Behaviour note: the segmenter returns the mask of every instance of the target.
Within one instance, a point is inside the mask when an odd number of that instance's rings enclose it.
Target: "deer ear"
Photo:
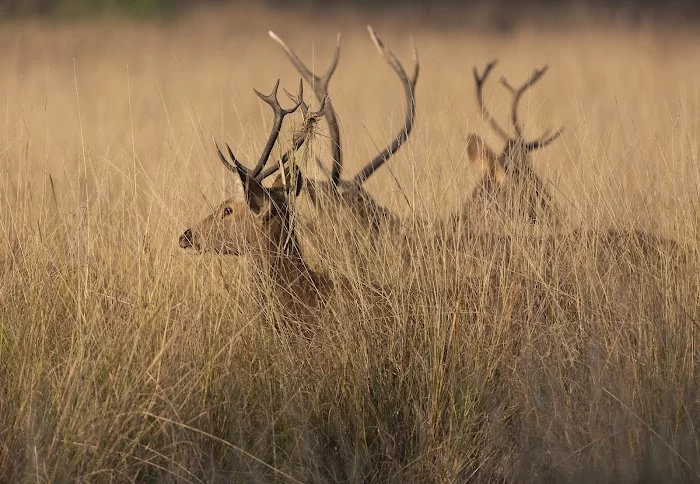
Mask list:
[[[258,213],[264,204],[265,198],[265,190],[261,183],[256,179],[246,174],[243,174],[239,171],[243,185],[244,197],[248,206],[253,212]]]
[[[273,183],[271,188],[275,189],[280,190],[285,188],[285,181],[282,176],[286,176],[288,177],[286,181],[287,184],[294,183],[288,187],[288,191],[295,190],[295,196],[299,196],[303,188],[304,179],[300,169],[296,166],[295,166],[291,175],[286,171],[284,175],[282,173],[278,174]]]
[[[493,172],[497,161],[497,157],[489,147],[488,147],[483,139],[474,133],[470,133],[467,138],[467,150],[471,163],[481,171]]]

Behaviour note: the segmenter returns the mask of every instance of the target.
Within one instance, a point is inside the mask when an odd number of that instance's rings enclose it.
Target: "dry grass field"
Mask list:
[[[406,146],[366,184],[370,193],[402,218],[421,246],[421,264],[405,268],[390,243],[371,244],[349,224],[341,227],[302,207],[299,240],[315,267],[349,279],[353,286],[310,331],[289,320],[275,295],[253,286],[247,257],[198,255],[178,248],[178,235],[241,189],[217,159],[211,138],[227,142],[247,163],[254,163],[269,132],[270,112],[252,90],[268,92],[277,78],[292,92],[300,78],[266,31],[273,29],[321,72],[328,63],[338,30],[343,34],[342,55],[330,89],[341,123],[349,175],[372,157],[401,126],[405,107],[399,82],[371,44],[362,15],[321,18],[248,9],[196,13],[169,23],[113,21],[52,24],[29,21],[1,26],[0,45],[0,482],[579,482],[700,481],[700,279],[697,264],[700,179],[700,35],[682,31],[590,25],[554,31],[529,26],[510,33],[443,31],[385,16],[372,24],[408,68],[413,37],[423,66],[417,89],[418,121]],[[545,63],[551,68],[523,102],[524,131],[533,135],[564,124],[563,137],[535,155],[535,164],[566,216],[565,228],[641,230],[678,241],[679,252],[660,245],[654,257],[637,257],[639,251],[605,248],[584,237],[557,236],[546,244],[505,223],[511,243],[452,253],[434,241],[434,230],[468,201],[476,175],[466,156],[465,135],[473,130],[500,147],[478,112],[471,69],[496,57],[500,61],[485,94],[488,105],[505,123],[509,99],[497,80],[502,73],[517,84]],[[382,313],[373,311],[374,282],[387,287]],[[311,147],[327,160],[323,125]],[[290,127],[284,127],[281,144],[290,142]],[[308,162],[306,175],[323,176]]]

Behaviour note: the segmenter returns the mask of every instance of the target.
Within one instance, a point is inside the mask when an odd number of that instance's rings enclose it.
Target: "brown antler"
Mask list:
[[[235,173],[242,173],[251,178],[257,178],[267,161],[278,137],[281,129],[284,117],[295,112],[299,107],[301,103],[299,101],[292,109],[283,109],[280,104],[277,98],[277,93],[280,82],[278,78],[270,95],[265,95],[254,89],[255,94],[272,108],[275,116],[272,129],[258,162],[252,170],[242,165],[233,153],[228,144],[226,144],[227,149],[233,163],[229,162],[222,153],[216,141],[214,140],[219,158],[226,168]],[[303,94],[302,87],[300,87],[299,100]]]
[[[284,51],[292,63],[307,83],[311,85],[319,102],[325,101],[327,108],[325,112],[325,116],[328,126],[330,135],[333,163],[331,174],[331,185],[337,187],[340,178],[342,167],[342,154],[339,127],[335,110],[334,110],[330,99],[328,87],[330,80],[336,69],[339,60],[341,36],[338,32],[336,47],[331,63],[324,75],[320,77],[310,70],[300,59],[287,45],[282,39],[270,30],[268,33],[272,40],[276,42]]]
[[[272,165],[261,172],[258,176],[258,180],[261,181],[276,173],[280,166],[285,167],[293,154],[305,143],[318,121],[325,116],[327,107],[326,98],[321,101],[319,108],[315,111],[311,112],[308,106],[303,99],[303,81],[300,81],[299,95],[295,96],[285,90],[286,95],[294,101],[299,103],[304,119],[303,125],[300,130],[295,132],[293,138],[292,147],[285,152],[276,165]]]
[[[542,77],[548,69],[547,64],[540,69],[535,69],[531,77],[516,90],[503,76],[500,83],[513,94],[512,112],[511,116],[513,126],[516,133],[520,140],[524,138],[522,126],[518,119],[518,109],[519,103],[524,93]],[[545,147],[560,136],[563,132],[563,128],[559,128],[556,133],[548,137],[549,131],[547,131],[540,137],[531,142],[526,143],[526,149],[529,151]]]
[[[500,127],[495,119],[488,110],[484,102],[483,95],[483,87],[491,71],[498,61],[494,59],[486,66],[482,75],[480,76],[476,67],[473,68],[473,73],[476,86],[476,94],[478,103],[482,114],[488,121],[493,130],[505,141],[509,139],[510,137],[504,129]]]
[[[388,146],[358,172],[353,179],[353,183],[360,185],[365,181],[394,154],[408,137],[413,128],[416,112],[415,89],[420,69],[417,51],[414,45],[413,49],[414,69],[413,75],[410,79],[405,70],[400,62],[390,49],[386,47],[371,26],[366,26],[370,36],[375,46],[379,52],[396,73],[401,81],[405,92],[407,108],[404,125]]]
[[[541,137],[534,140],[525,144],[526,150],[531,151],[543,148],[561,136],[564,130],[564,127],[562,127],[557,130],[557,132],[549,136],[549,130],[545,131],[545,132]]]

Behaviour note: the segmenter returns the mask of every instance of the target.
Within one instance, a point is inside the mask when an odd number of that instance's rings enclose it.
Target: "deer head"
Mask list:
[[[485,203],[495,202],[510,215],[524,217],[531,223],[538,222],[544,215],[557,218],[557,210],[544,182],[534,170],[531,153],[548,145],[557,139],[563,131],[563,127],[550,135],[548,131],[538,138],[529,141],[525,139],[522,125],[519,121],[518,112],[519,103],[526,91],[536,83],[546,72],[547,66],[535,70],[529,79],[516,89],[505,78],[501,77],[501,84],[512,94],[511,120],[515,134],[510,134],[500,126],[488,110],[483,100],[483,87],[491,71],[496,64],[495,60],[488,64],[481,76],[475,67],[473,71],[476,87],[476,95],[481,112],[492,128],[505,144],[500,154],[496,155],[477,134],[470,133],[467,138],[467,150],[470,160],[482,172],[482,177],[473,192],[472,197],[478,203]]]
[[[293,148],[304,143],[307,129],[323,115],[323,106],[316,113],[309,113],[308,108],[303,101],[303,86],[300,87],[295,106],[290,109],[283,109],[277,99],[278,80],[270,95],[264,95],[256,90],[254,92],[271,107],[275,115],[271,133],[256,166],[252,169],[245,167],[236,157],[226,144],[231,161],[227,160],[217,145],[217,152],[223,165],[239,177],[243,187],[244,201],[235,197],[225,201],[210,215],[184,232],[179,239],[180,248],[191,248],[198,251],[237,255],[248,253],[253,249],[276,251],[287,248],[293,240],[293,232],[290,224],[289,203],[292,194],[297,195],[302,188],[303,178],[297,167],[287,171],[288,176],[270,188],[264,187],[262,183],[266,173],[263,169],[278,138],[284,117],[296,111],[301,106],[305,116],[305,128],[294,135]],[[288,151],[283,158],[291,156]]]

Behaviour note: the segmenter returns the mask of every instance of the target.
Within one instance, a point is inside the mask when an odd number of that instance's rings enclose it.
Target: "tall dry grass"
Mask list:
[[[422,244],[421,269],[405,269],[387,244],[371,245],[358,233],[355,247],[348,247],[346,227],[316,225],[323,236],[302,228],[300,237],[315,265],[355,282],[309,339],[299,337],[293,321],[275,321],[282,312],[273,296],[251,288],[247,260],[187,254],[177,247],[177,235],[238,189],[216,159],[210,137],[228,141],[244,160],[254,160],[267,135],[269,113],[252,93],[253,86],[266,92],[279,76],[290,91],[299,78],[265,33],[272,28],[321,70],[330,55],[336,31],[343,30],[343,54],[331,88],[342,125],[349,170],[368,160],[403,121],[403,102],[397,79],[376,54],[361,22],[340,17],[323,21],[248,9],[196,14],[177,23],[5,24],[0,35],[0,113],[0,166],[3,269],[0,290],[0,481],[222,481],[379,482],[696,480],[700,477],[698,366],[698,307],[697,227],[700,39],[693,33],[582,28],[560,33],[528,28],[506,36],[402,27],[400,19],[382,19],[374,26],[401,59],[409,60],[412,34],[420,51],[423,69],[417,92],[419,116],[416,131],[394,160],[367,184],[383,204],[400,214]],[[552,67],[525,103],[528,134],[562,123],[568,127],[563,139],[537,155],[536,163],[574,226],[644,230],[680,241],[682,255],[661,246],[656,257],[640,258],[635,248],[610,248],[596,239],[563,237],[552,244],[514,235],[515,243],[485,251],[454,253],[436,242],[432,228],[467,201],[473,178],[463,144],[469,130],[489,134],[476,109],[471,68],[498,56],[500,71],[516,82],[546,62]],[[395,289],[386,293],[388,313],[372,314],[369,277]],[[485,96],[502,120],[508,113],[503,91],[494,81]],[[354,258],[360,251],[371,264],[359,266]]]

